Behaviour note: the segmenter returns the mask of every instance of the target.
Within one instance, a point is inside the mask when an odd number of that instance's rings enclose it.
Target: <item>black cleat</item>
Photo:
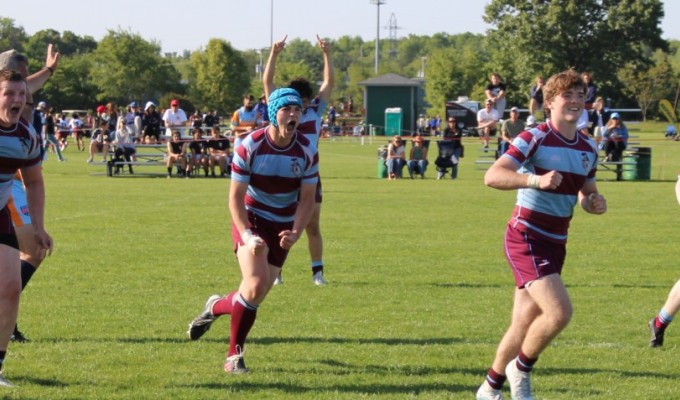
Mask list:
[[[662,347],[664,340],[664,329],[658,329],[655,324],[655,317],[648,322],[649,329],[651,334],[650,347]]]

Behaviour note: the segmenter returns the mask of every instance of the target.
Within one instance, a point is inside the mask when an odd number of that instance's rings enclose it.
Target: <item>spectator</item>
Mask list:
[[[181,136],[184,136],[184,128],[188,120],[186,114],[183,109],[180,108],[180,104],[177,99],[173,99],[170,103],[170,108],[165,110],[162,119],[165,123],[166,133],[165,133],[168,137],[172,137],[172,130],[178,130]]]
[[[167,167],[167,179],[171,178],[172,174],[172,169],[175,164],[181,167],[181,175],[188,178],[189,174],[187,169],[186,154],[185,148],[187,142],[183,142],[179,130],[173,130],[172,133],[171,140],[167,142],[166,169]]]
[[[331,104],[328,110],[328,117],[329,125],[331,128],[335,126],[337,117],[335,107],[332,105]]]
[[[592,110],[597,94],[597,87],[592,78],[589,72],[582,72],[582,78],[587,85],[585,103],[585,110]]]
[[[437,167],[437,179],[440,180],[445,176],[449,168],[451,168],[451,178],[456,180],[458,172],[458,164],[463,156],[462,133],[454,116],[447,119],[447,126],[444,130],[442,140],[437,142],[439,153],[435,163]]]
[[[536,76],[534,86],[533,84],[531,88],[530,93],[529,112],[531,116],[536,116],[536,112],[543,109],[543,94],[542,89],[544,84],[544,80],[542,76]]]
[[[254,100],[254,96],[250,94],[246,94],[243,98],[243,105],[237,110],[234,113],[231,120],[232,133],[236,136],[235,146],[236,148],[246,134],[255,129],[262,124],[262,116],[260,115],[255,107]]]
[[[259,99],[257,105],[256,104],[256,109],[259,115],[261,116],[262,120],[262,126],[269,124],[268,109],[266,95],[262,95]]]
[[[71,116],[73,116],[69,122],[69,126],[73,136],[75,140],[79,151],[84,151],[85,147],[83,139],[84,134],[82,126],[83,126],[82,122],[78,113],[74,112]]]
[[[498,119],[503,118],[506,105],[506,86],[501,80],[501,76],[497,73],[492,73],[490,77],[490,82],[485,89],[485,93],[488,100],[492,100],[493,104],[493,108],[497,111]]]
[[[505,153],[509,147],[510,144],[518,134],[524,130],[524,122],[519,117],[519,109],[516,107],[512,107],[510,111],[510,118],[504,121],[501,128],[501,141],[499,146],[499,150],[498,154],[499,156]]]
[[[161,126],[161,117],[159,113],[156,109],[156,105],[152,102],[148,101],[145,106],[145,110],[142,119],[143,142],[149,144],[154,144],[160,142]]]
[[[395,136],[390,144],[389,143],[386,164],[388,172],[388,179],[391,180],[402,178],[402,171],[405,164],[405,148],[401,136]]]
[[[413,140],[413,145],[410,151],[409,161],[407,162],[407,166],[411,180],[414,178],[414,173],[420,174],[422,180],[424,177],[428,164],[427,154],[428,150],[427,148],[423,146],[423,140],[422,136],[416,136]]]
[[[201,128],[203,124],[203,117],[200,111],[200,109],[196,109],[193,114],[189,117],[190,125],[193,128]]]
[[[478,124],[477,129],[482,139],[484,151],[487,152],[489,147],[489,140],[490,136],[494,136],[496,132],[496,126],[499,119],[499,115],[497,110],[493,109],[493,100],[488,98],[485,102],[485,107],[477,112],[477,122]]]
[[[132,162],[136,162],[136,147],[134,142],[134,138],[127,128],[123,117],[119,117],[116,128],[114,141],[112,143],[116,148],[114,154],[115,157],[114,162],[120,162],[124,159],[128,166],[130,174],[133,174]],[[120,173],[121,166],[116,164],[116,173]]]
[[[96,114],[94,118],[94,128],[100,127],[102,121],[106,121],[108,124],[109,118],[109,117],[107,113],[107,109],[105,105],[99,105],[96,109]]]
[[[92,132],[91,139],[89,149],[89,157],[87,163],[93,162],[94,156],[95,154],[102,153],[102,162],[106,162],[106,157],[109,151],[111,139],[108,129],[108,121],[101,121],[99,127]]]
[[[206,178],[208,175],[208,168],[209,156],[207,153],[206,141],[202,138],[203,134],[203,130],[200,128],[193,128],[193,140],[188,145],[189,171],[191,171],[195,174],[202,165]],[[215,129],[219,131],[219,127],[214,127],[210,129]]]
[[[603,140],[605,129],[611,117],[611,111],[605,106],[603,97],[597,97],[593,106],[593,110],[590,116],[591,127],[590,128],[590,132],[593,136],[595,141],[599,148]]]
[[[109,132],[115,132],[117,129],[118,120],[119,116],[119,112],[117,104],[113,102],[109,102],[106,106],[106,113],[108,116],[109,127],[108,125]]]
[[[139,106],[135,100],[128,105],[125,116],[124,115],[126,127],[130,132],[135,140],[141,140],[142,124],[142,116],[139,110]]]
[[[211,177],[216,178],[215,170],[215,166],[218,165],[220,169],[220,176],[227,176],[228,166],[230,162],[230,143],[229,139],[221,135],[219,127],[215,126],[211,129],[211,136],[206,145],[209,157],[209,165],[211,172]]]
[[[351,116],[354,112],[354,108],[353,97],[351,96],[349,96],[347,107],[348,111],[348,114]]]
[[[621,160],[623,152],[626,148],[629,135],[627,127],[621,120],[619,113],[615,112],[611,114],[610,119],[605,127],[604,138],[606,140],[604,148],[605,152],[605,160],[617,162]]]
[[[211,112],[207,112],[203,117],[203,121],[206,127],[211,128],[214,126],[219,126],[220,120],[217,110],[213,110],[211,114]]]
[[[60,162],[66,161],[65,160],[61,153],[61,147],[58,140],[56,136],[56,124],[53,107],[48,107],[45,116],[45,123],[44,128],[46,143],[46,145],[51,145]]]
[[[539,125],[538,124],[535,117],[530,115],[527,119],[525,129],[530,129],[534,128]]]

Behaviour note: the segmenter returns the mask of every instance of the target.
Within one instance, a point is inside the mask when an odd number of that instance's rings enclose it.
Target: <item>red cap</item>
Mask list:
[[[170,105],[173,106],[179,106],[179,101],[177,99],[173,99],[172,101],[171,99]]]
[[[107,110],[106,106],[102,105],[101,105],[96,108],[97,113],[102,113],[106,111]]]

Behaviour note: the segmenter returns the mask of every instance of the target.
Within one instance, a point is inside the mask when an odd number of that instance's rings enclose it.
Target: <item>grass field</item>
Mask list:
[[[321,165],[324,187],[323,225],[327,287],[312,286],[305,239],[294,248],[284,269],[285,284],[275,288],[261,307],[245,351],[251,375],[228,377],[222,370],[229,334],[227,317],[219,320],[201,341],[189,342],[184,331],[211,293],[226,293],[238,286],[239,273],[231,248],[226,179],[170,179],[142,176],[107,178],[102,167],[87,166],[86,155],[68,148],[64,164],[51,155],[44,168],[47,187],[47,226],[56,243],[56,250],[36,274],[22,297],[20,327],[32,342],[10,345],[6,366],[7,377],[20,387],[0,390],[0,399],[471,399],[482,381],[508,320],[514,282],[502,254],[502,236],[516,193],[487,189],[482,183],[483,172],[475,169],[478,141],[468,138],[458,180],[435,180],[432,167],[426,180],[376,180],[376,148],[384,142],[333,141],[321,144]],[[671,325],[662,349],[649,349],[646,321],[658,311],[679,274],[674,244],[680,212],[673,189],[680,163],[680,143],[663,140],[664,124],[635,124],[642,146],[652,147],[652,181],[640,182],[599,181],[599,189],[608,199],[609,213],[594,217],[577,208],[572,225],[564,277],[576,310],[571,324],[544,353],[536,366],[533,383],[538,399],[639,399],[680,398],[678,359],[680,348],[680,327]]]

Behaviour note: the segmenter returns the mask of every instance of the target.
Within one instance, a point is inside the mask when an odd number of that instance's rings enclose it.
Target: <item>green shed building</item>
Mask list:
[[[418,117],[418,110],[422,108],[421,104],[423,97],[423,81],[406,78],[397,74],[390,73],[359,82],[359,85],[364,86],[364,106],[366,111],[365,124],[377,127],[375,134],[384,134],[386,123],[386,109],[390,109],[389,114],[396,113],[395,109],[401,109],[401,135],[409,135],[415,131]],[[390,115],[390,122],[400,120]],[[394,130],[388,130],[388,134],[394,134]]]

